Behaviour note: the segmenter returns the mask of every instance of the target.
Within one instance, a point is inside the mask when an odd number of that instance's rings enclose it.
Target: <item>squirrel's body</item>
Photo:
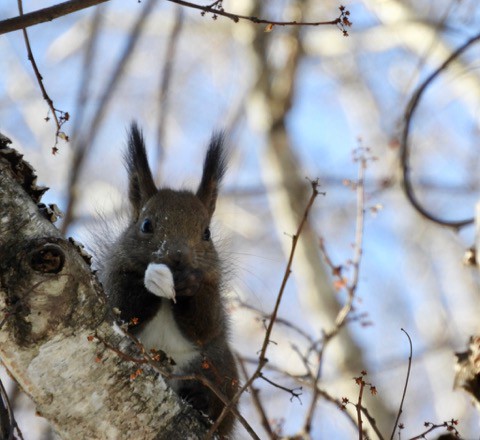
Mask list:
[[[147,350],[161,350],[175,361],[174,374],[199,374],[205,377],[229,400],[237,389],[238,376],[233,356],[228,345],[228,322],[221,293],[221,263],[210,236],[209,224],[215,208],[218,187],[226,168],[221,136],[213,136],[205,160],[201,182],[196,193],[156,188],[149,168],[142,136],[136,125],[132,125],[126,159],[129,178],[129,196],[132,212],[129,224],[116,240],[103,251],[99,274],[112,306],[120,310],[120,318],[129,325],[129,330],[140,340]],[[198,381],[170,380],[170,385],[196,408],[206,413],[215,421],[225,405],[214,393]],[[220,425],[219,434],[225,437],[231,433],[234,419],[231,412]]]

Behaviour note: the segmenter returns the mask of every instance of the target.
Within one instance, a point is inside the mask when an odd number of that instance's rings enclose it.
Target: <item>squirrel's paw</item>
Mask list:
[[[197,269],[189,270],[185,269],[179,272],[174,270],[174,283],[176,292],[178,296],[193,296],[199,289],[203,281],[204,277],[203,272]]]
[[[150,263],[145,271],[144,284],[148,291],[159,297],[171,299],[175,302],[175,293],[173,275],[169,268],[164,264]]]

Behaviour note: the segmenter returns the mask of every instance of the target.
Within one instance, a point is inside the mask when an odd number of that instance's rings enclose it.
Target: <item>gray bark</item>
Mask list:
[[[9,140],[0,135],[0,360],[20,386],[34,401],[38,413],[49,421],[60,436],[66,438],[110,439],[133,438],[149,439],[180,438],[202,438],[205,434],[206,421],[173,393],[152,367],[126,360],[97,339],[89,340],[96,334],[113,346],[138,358],[142,355],[131,340],[123,335],[113,323],[101,288],[79,248],[62,237],[47,217],[55,214],[49,209],[40,209],[37,205],[45,189],[36,186],[36,179],[32,169],[18,153],[8,147]],[[144,371],[133,380],[129,376],[139,368]]]

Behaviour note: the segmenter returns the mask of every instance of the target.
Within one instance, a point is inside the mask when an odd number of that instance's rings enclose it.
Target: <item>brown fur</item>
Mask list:
[[[220,182],[226,170],[226,164],[222,135],[213,135],[205,160],[201,182],[196,192],[156,188],[149,167],[142,135],[136,125],[132,123],[126,160],[129,179],[129,197],[131,208],[131,215],[128,226],[104,252],[105,257],[100,265],[100,277],[113,306],[121,310],[121,319],[129,324],[136,317],[139,326],[132,326],[131,331],[135,333],[154,317],[160,308],[166,306],[171,307],[175,321],[183,336],[198,348],[199,356],[184,369],[183,374],[198,373],[208,378],[223,393],[230,399],[237,389],[238,375],[234,359],[228,344],[228,322],[221,293],[222,270],[218,255],[210,237],[209,226],[215,207]],[[223,403],[208,389],[197,381],[184,381],[179,384],[172,384],[185,399],[215,420],[223,409]],[[147,290],[144,285],[145,270],[150,263],[162,263],[167,265],[173,274],[176,302],[167,303]],[[227,437],[232,433],[234,418],[230,413],[218,429],[221,436]]]

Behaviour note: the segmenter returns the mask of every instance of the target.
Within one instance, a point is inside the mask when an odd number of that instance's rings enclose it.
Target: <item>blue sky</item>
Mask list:
[[[379,159],[367,168],[367,206],[382,205],[376,217],[367,212],[362,267],[356,307],[368,315],[374,326],[363,328],[357,322],[348,326],[363,351],[375,382],[395,411],[402,386],[409,345],[399,328],[407,328],[419,357],[415,362],[405,415],[408,436],[420,432],[426,419],[437,422],[459,416],[466,438],[478,431],[478,418],[464,394],[452,391],[453,352],[464,349],[467,338],[478,329],[478,273],[461,265],[463,251],[474,242],[473,227],[458,234],[424,221],[410,206],[400,189],[396,141],[401,131],[404,110],[415,87],[439,64],[434,45],[424,50],[432,35],[418,23],[418,51],[408,39],[407,25],[414,26],[415,22],[388,23],[380,12],[380,1],[346,1],[354,25],[347,39],[331,28],[302,28],[306,48],[295,79],[293,105],[286,119],[289,138],[305,177],[319,178],[326,195],[318,198],[310,219],[316,234],[325,238],[332,258],[339,264],[351,257],[355,218],[355,192],[341,184],[344,179],[356,179],[358,165],[352,161],[352,152],[360,143]],[[279,230],[271,209],[269,195],[280,183],[267,180],[265,169],[266,134],[253,109],[252,87],[261,68],[251,53],[253,39],[264,28],[200,17],[197,12],[186,10],[170,89],[161,179],[170,185],[196,187],[204,148],[212,130],[235,124],[230,135],[232,159],[217,217],[218,234],[228,236],[239,266],[231,290],[267,313],[273,304],[285,263],[284,247],[291,230]],[[430,184],[418,191],[427,206],[439,214],[456,219],[471,216],[478,197],[478,111],[477,90],[459,88],[468,77],[478,88],[478,48],[474,47],[462,59],[462,74],[444,75],[430,89],[414,123],[412,159],[414,182]],[[110,104],[82,174],[78,220],[68,234],[85,237],[93,214],[110,200],[124,200],[125,174],[120,160],[127,126],[134,117],[143,125],[151,157],[155,159],[156,125],[162,104],[158,100],[158,83],[174,14],[174,6],[164,2],[157,5]],[[38,171],[39,180],[52,188],[44,199],[65,208],[66,182],[72,146],[61,143],[58,156],[49,155],[54,137],[54,125],[43,121],[47,111],[30,69],[20,31],[0,38],[0,131],[11,137]],[[75,106],[83,68],[84,39],[94,10],[90,9],[28,30],[46,87],[57,107],[73,115],[64,130],[70,134],[79,110]],[[87,119],[79,133],[88,134],[89,123],[140,7],[136,2],[114,2],[102,8],[103,23],[86,106]],[[437,41],[453,49],[478,30],[479,12],[473,1],[464,1],[451,8],[445,20],[446,29],[434,30]],[[351,438],[353,432],[340,413],[331,420],[322,414],[337,411],[327,405],[320,410],[314,438]],[[280,314],[296,321],[313,334],[320,328],[304,319],[295,269]],[[305,409],[274,390],[264,389],[273,395],[272,416],[286,416],[288,432],[294,432]],[[452,2],[402,2],[424,20],[442,18]],[[256,334],[237,334],[234,339],[243,355],[253,355],[262,335],[260,327]],[[268,36],[272,48],[266,62],[278,62],[287,30],[275,28]],[[232,317],[238,330],[254,326],[252,318],[236,311]],[[274,356],[294,362],[289,342],[285,339]],[[15,2],[2,2],[0,17],[16,15]],[[331,6],[329,17],[336,15],[337,2],[311,8],[312,17]],[[348,381],[333,365],[327,376],[334,384]],[[53,2],[24,2],[27,11]],[[268,2],[279,15],[287,2]],[[225,9],[243,8],[236,2],[225,2]],[[383,189],[381,182],[391,180],[393,184]],[[437,373],[432,372],[435,362],[441,367]],[[245,398],[246,414],[252,415]],[[382,6],[397,4],[390,0]]]

